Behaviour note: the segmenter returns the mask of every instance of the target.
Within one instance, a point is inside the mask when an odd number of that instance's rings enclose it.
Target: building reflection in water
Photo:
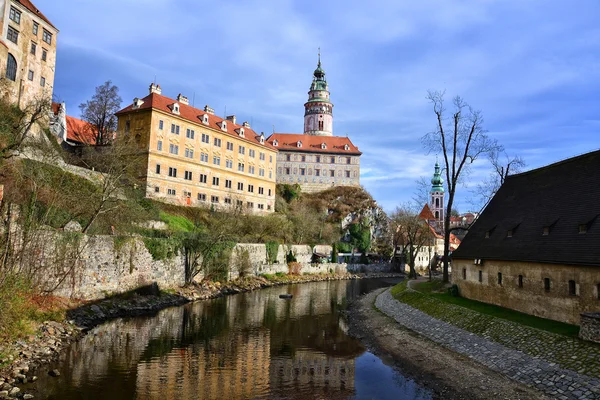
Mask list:
[[[63,399],[180,399],[265,398],[269,397],[292,398],[320,397],[325,398],[348,398],[355,394],[355,359],[365,352],[360,342],[346,335],[346,325],[339,310],[345,307],[347,298],[353,298],[361,292],[360,282],[335,281],[274,288],[163,310],[156,317],[120,320],[100,326],[69,350],[61,361],[65,379],[42,382],[56,397]],[[292,301],[279,299],[281,293],[294,294]],[[99,388],[106,396],[100,395]]]

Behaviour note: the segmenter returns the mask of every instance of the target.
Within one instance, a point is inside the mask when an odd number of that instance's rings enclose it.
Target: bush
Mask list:
[[[239,248],[239,246],[236,250],[236,268],[238,272],[238,276],[241,278],[248,276],[252,272],[252,267],[249,252],[247,249]]]
[[[451,296],[456,297],[460,297],[459,288],[456,284],[453,284],[452,286],[448,288],[448,292]]]
[[[273,264],[277,262],[277,260],[279,244],[277,241],[267,241],[265,244],[266,248],[267,258],[267,263],[269,264]]]
[[[288,264],[292,262],[296,262],[297,260],[295,256],[292,251],[293,250],[289,250],[288,254],[286,256],[286,261]]]
[[[147,237],[143,239],[145,246],[152,256],[154,261],[169,259],[175,257],[178,253],[181,246],[181,241],[176,239],[156,238]]]
[[[294,261],[288,263],[288,273],[291,275],[300,275],[302,266],[300,263]]]
[[[31,312],[31,307],[27,300],[31,294],[31,286],[27,281],[15,274],[4,276],[0,285],[0,339],[9,340],[23,334],[27,334],[29,330],[25,322],[28,316]]]
[[[338,263],[338,254],[337,245],[334,243],[332,247],[332,250],[331,263]]]

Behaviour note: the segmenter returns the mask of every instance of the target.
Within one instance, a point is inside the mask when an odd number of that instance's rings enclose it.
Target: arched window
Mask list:
[[[436,198],[435,201],[435,206],[438,207],[439,207],[439,198]]]
[[[6,74],[6,78],[12,80],[12,81],[16,81],[17,68],[17,63],[15,57],[11,54],[9,52],[8,56]]]
[[[436,211],[435,214],[435,218],[438,219],[439,219],[439,211]]]

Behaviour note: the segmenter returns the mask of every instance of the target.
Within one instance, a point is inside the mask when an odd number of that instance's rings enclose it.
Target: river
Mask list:
[[[36,399],[66,400],[183,399],[244,399],[267,398],[290,399],[431,399],[430,392],[398,373],[365,349],[361,342],[347,335],[347,322],[342,312],[349,301],[366,292],[392,284],[388,279],[365,279],[348,281],[329,281],[277,287],[200,302],[163,310],[153,317],[119,319],[102,325],[92,330],[83,338],[70,346],[50,369],[57,368],[61,374],[59,378],[53,378],[39,370],[39,380],[22,388],[27,392],[34,393]],[[280,299],[279,294],[293,294],[293,299]]]

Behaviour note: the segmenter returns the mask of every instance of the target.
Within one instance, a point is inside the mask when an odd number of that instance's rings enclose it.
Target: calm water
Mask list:
[[[297,399],[430,399],[429,393],[384,364],[358,341],[347,335],[347,323],[339,311],[345,308],[348,301],[363,293],[392,283],[384,280],[359,280],[323,282],[272,288],[188,305],[161,311],[156,317],[122,319],[99,326],[68,349],[58,364],[50,367],[60,369],[61,378],[52,378],[39,370],[39,381],[23,388],[27,392],[35,393],[36,399],[110,399],[243,399],[266,398]],[[283,292],[295,295],[292,300],[278,299]]]

